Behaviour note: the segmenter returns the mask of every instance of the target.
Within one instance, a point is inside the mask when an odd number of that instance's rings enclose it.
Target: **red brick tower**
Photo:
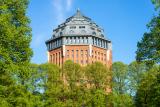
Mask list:
[[[52,38],[46,41],[46,43],[48,51],[48,60],[50,63],[54,63],[60,66],[67,60],[69,60],[69,59],[76,63],[79,63],[80,65],[84,65],[98,61],[109,67],[111,66],[112,62],[112,46],[111,41],[105,38],[104,35],[104,30],[101,28],[94,22],[89,18],[81,14],[81,13],[78,9],[76,13],[76,14],[68,18],[64,23],[60,24],[57,28],[53,30],[53,34]]]

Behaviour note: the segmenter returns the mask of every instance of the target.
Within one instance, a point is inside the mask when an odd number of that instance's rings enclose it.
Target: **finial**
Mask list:
[[[77,17],[82,17],[83,15],[81,13],[79,8],[77,8],[77,10],[74,16]]]
[[[78,7],[77,9],[76,16],[80,17],[81,15],[80,9]]]
[[[81,9],[77,8],[77,12],[81,11],[79,10]]]
[[[81,9],[77,8],[77,14],[80,14],[80,10]]]

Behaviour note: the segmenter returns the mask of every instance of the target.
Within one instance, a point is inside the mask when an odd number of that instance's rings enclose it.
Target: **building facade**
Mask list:
[[[67,60],[71,60],[76,63],[78,63],[81,65],[86,65],[93,62],[98,61],[109,67],[111,66],[112,62],[112,46],[111,41],[105,38],[104,34],[104,30],[101,28],[94,22],[89,18],[81,14],[80,10],[77,10],[76,14],[70,17],[63,23],[59,25],[58,26],[57,28],[53,30],[53,34],[51,38],[52,39],[47,40],[46,43],[47,48],[48,52],[48,62],[51,63],[58,64],[56,65],[62,66],[65,61]]]

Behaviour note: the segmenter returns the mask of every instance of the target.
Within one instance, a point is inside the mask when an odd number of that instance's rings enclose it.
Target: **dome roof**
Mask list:
[[[101,28],[94,22],[89,18],[85,16],[81,13],[79,9],[78,9],[76,13],[72,16],[68,18],[67,18],[65,22],[59,25],[58,26],[57,28],[53,30],[53,39],[54,37],[65,36],[82,35],[86,36],[87,35],[92,35],[100,38],[104,38],[104,30]]]

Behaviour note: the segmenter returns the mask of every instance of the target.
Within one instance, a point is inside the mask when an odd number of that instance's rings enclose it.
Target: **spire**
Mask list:
[[[78,8],[75,16],[79,17],[82,16],[82,15],[79,8]]]
[[[81,9],[77,8],[77,12],[80,12],[80,10]]]

